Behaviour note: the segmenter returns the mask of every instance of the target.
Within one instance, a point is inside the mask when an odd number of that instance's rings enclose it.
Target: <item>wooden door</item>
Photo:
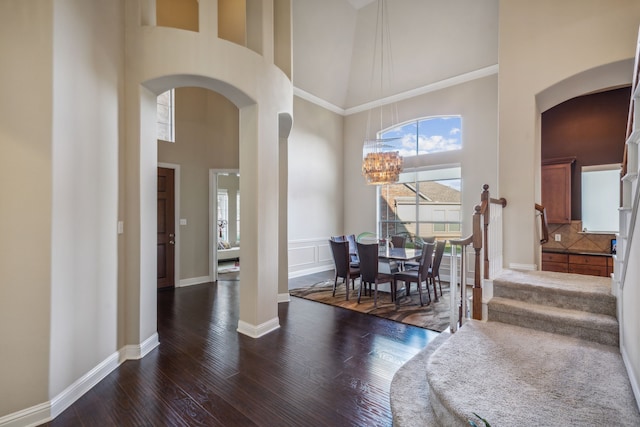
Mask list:
[[[157,202],[157,289],[174,287],[175,263],[175,225],[174,170],[158,167]]]

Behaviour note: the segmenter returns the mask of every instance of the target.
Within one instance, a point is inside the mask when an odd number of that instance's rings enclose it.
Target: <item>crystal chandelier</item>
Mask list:
[[[363,154],[362,173],[368,185],[384,185],[398,182],[400,174],[403,169],[403,160],[396,143],[400,142],[400,138],[369,138],[373,108],[368,111],[367,132],[363,147]],[[390,86],[390,80],[392,72],[392,67],[390,47],[390,39],[386,0],[378,0],[377,7],[376,29],[374,37],[373,61],[371,83],[371,88],[373,89],[374,71],[378,59],[380,69],[379,73],[380,83],[378,96],[381,101],[384,97],[384,85]],[[397,109],[395,103],[390,110],[392,124],[397,122]],[[383,106],[379,105],[381,130],[383,127]]]

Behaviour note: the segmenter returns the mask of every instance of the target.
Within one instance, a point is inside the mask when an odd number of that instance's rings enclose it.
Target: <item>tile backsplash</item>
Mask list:
[[[613,234],[595,234],[581,233],[582,225],[582,221],[573,221],[569,224],[548,224],[549,230],[549,241],[543,245],[543,248],[564,249],[579,251],[611,253],[611,240],[617,237]],[[555,234],[561,234],[561,242],[555,241]]]

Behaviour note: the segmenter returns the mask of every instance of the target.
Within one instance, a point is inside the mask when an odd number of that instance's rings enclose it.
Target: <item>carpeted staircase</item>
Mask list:
[[[484,424],[472,414],[477,413],[488,420],[493,427],[523,425],[551,426],[568,425],[605,425],[640,426],[640,413],[618,347],[618,325],[615,316],[615,298],[611,295],[609,279],[547,272],[526,272],[507,270],[494,279],[494,297],[489,303],[489,322],[469,321],[453,335],[443,334],[397,372],[391,384],[391,404],[395,427],[418,426],[463,426],[473,419],[479,427]]]
[[[507,270],[494,279],[494,296],[488,304],[489,321],[495,321],[584,339],[608,345],[619,346],[618,322],[616,318],[616,299],[611,294],[611,279],[601,277],[537,271],[526,272]]]

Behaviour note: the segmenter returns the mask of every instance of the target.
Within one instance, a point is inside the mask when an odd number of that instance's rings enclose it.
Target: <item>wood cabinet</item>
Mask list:
[[[569,272],[572,273],[607,277],[607,261],[605,257],[601,256],[577,255],[570,254],[569,257]]]
[[[610,256],[596,255],[575,254],[544,252],[542,254],[542,271],[550,271],[607,277],[613,272],[613,261]]]
[[[542,205],[546,208],[547,222],[555,224],[571,222],[571,183],[572,165],[575,159],[557,159],[543,162],[541,169],[541,187]]]
[[[542,267],[543,271],[548,271],[568,273],[568,254],[552,253],[542,252]]]

